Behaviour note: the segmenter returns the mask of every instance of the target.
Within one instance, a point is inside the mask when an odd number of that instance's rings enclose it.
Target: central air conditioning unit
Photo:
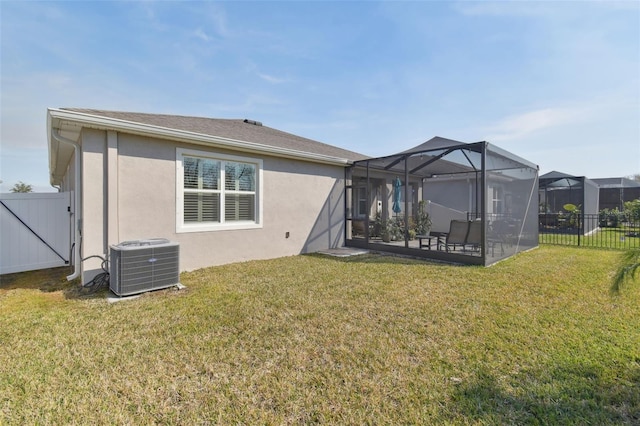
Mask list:
[[[110,246],[110,290],[118,296],[125,296],[179,285],[179,244],[160,238],[142,240],[126,241],[119,244]]]

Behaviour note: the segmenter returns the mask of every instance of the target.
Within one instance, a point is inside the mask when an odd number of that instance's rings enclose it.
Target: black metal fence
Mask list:
[[[539,214],[539,243],[617,249],[640,249],[640,220],[624,215],[581,214],[577,213],[561,214]]]

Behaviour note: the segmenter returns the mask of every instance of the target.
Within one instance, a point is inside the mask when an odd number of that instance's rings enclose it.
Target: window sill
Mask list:
[[[237,230],[258,229],[263,228],[262,224],[258,224],[254,222],[234,222],[236,223],[224,224],[214,224],[216,225],[208,224],[185,224],[181,225],[176,228],[176,233],[208,232],[227,231]]]

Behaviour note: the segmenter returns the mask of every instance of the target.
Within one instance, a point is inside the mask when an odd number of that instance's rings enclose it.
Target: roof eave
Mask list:
[[[84,113],[54,108],[49,108],[47,120],[50,156],[50,167],[54,166],[52,162],[51,151],[54,142],[51,136],[52,128],[52,119],[56,119],[80,124],[84,127],[105,130],[113,130],[145,136],[155,137],[199,145],[220,147],[244,152],[259,153],[268,155],[331,165],[348,166],[353,162],[349,159],[271,146],[254,142],[244,141],[175,129]],[[53,180],[54,170],[50,170]]]

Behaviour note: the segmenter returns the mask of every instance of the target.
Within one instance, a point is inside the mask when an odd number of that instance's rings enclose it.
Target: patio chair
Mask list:
[[[472,221],[452,220],[450,224],[450,230],[446,237],[445,246],[447,253],[451,247],[454,252],[457,247],[461,247],[465,251],[468,249],[475,251],[479,251],[482,241],[481,242],[482,221]]]
[[[491,251],[491,255],[494,256],[495,254],[495,247],[499,245],[500,249],[500,255],[505,255],[505,247],[508,243],[509,236],[510,232],[508,223],[503,220],[495,220],[490,226],[490,231],[488,234],[487,239],[488,247]]]
[[[444,246],[446,251],[449,252],[451,247],[455,251],[456,247],[464,247],[469,229],[469,222],[460,220],[453,220],[450,222],[450,226],[448,234],[447,234]]]
[[[480,249],[482,236],[481,229],[482,225],[482,221],[477,220],[469,222],[469,228],[464,247],[465,250],[467,246],[470,246],[471,250],[477,251]]]

